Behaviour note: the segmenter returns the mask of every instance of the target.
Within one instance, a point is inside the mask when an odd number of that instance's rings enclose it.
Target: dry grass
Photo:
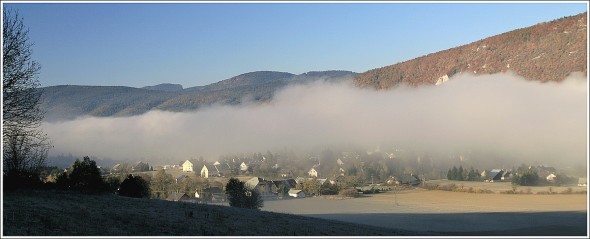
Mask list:
[[[507,194],[493,193],[485,194],[419,189],[411,190],[392,191],[344,200],[327,200],[320,197],[266,202],[263,210],[304,215],[384,227],[397,228],[435,234],[442,233],[450,235],[586,235],[587,194],[554,194],[550,195],[534,194]],[[557,228],[553,231],[539,230],[538,227]]]
[[[85,195],[68,192],[36,191],[22,191],[18,192],[4,193],[3,208],[3,236],[243,236],[247,235],[286,236],[297,236],[378,235],[414,235],[414,232],[376,227],[284,214],[220,206],[173,202],[157,200],[128,198],[111,195]]]

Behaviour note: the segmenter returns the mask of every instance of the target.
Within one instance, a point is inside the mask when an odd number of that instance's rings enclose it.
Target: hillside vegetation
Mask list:
[[[371,226],[285,214],[222,206],[175,202],[150,199],[127,198],[110,194],[98,195],[87,195],[70,192],[50,191],[21,191],[17,192],[5,192],[3,204],[3,236],[149,236],[342,236],[383,236],[418,235],[418,233],[402,230],[397,230]]]
[[[82,116],[94,116],[101,117],[138,115],[151,110],[159,110],[179,112],[196,110],[200,108],[214,104],[240,104],[245,98],[260,102],[269,101],[274,96],[275,92],[290,84],[300,84],[316,80],[335,81],[350,79],[357,74],[349,71],[332,71],[310,72],[298,75],[283,72],[259,71],[239,75],[213,84],[183,89],[181,85],[167,84],[138,88],[119,86],[81,86],[73,85],[53,86],[41,88],[43,92],[41,107],[46,112],[45,121],[67,120]]]
[[[564,80],[571,72],[582,72],[587,74],[587,11],[575,16],[567,17],[504,33],[465,45],[431,54],[396,64],[368,71],[358,75],[355,79],[355,85],[362,87],[372,87],[378,89],[386,89],[401,84],[413,86],[435,84],[442,78],[451,77],[457,73],[466,72],[477,74],[490,74],[511,71],[530,80],[536,80],[544,82]]]

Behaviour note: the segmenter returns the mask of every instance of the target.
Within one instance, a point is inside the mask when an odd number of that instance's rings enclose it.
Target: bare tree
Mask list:
[[[47,135],[42,132],[40,128],[44,113],[40,107],[41,91],[36,88],[40,86],[37,76],[41,68],[39,64],[32,59],[32,48],[33,44],[29,41],[28,30],[23,23],[23,19],[19,17],[18,12],[14,12],[4,9],[3,14],[3,112],[3,171],[6,178],[22,181],[23,177],[31,179],[38,174],[39,167],[44,165],[48,150],[51,146]]]

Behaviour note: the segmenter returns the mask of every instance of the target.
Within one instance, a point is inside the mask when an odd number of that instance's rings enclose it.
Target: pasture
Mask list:
[[[550,195],[528,194],[505,194],[495,193],[487,194],[417,189],[391,191],[349,199],[339,200],[326,199],[319,197],[273,201],[266,201],[263,210],[275,212],[290,213],[327,219],[331,219],[376,226],[426,232],[433,232],[451,235],[554,235],[587,235],[587,194],[554,194]]]

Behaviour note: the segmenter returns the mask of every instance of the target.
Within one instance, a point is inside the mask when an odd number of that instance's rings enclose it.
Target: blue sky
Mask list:
[[[30,38],[34,45],[34,59],[43,65],[39,77],[42,86],[61,85],[117,85],[139,87],[164,83],[176,83],[189,87],[209,84],[243,73],[262,70],[281,71],[299,74],[310,71],[329,70],[348,70],[360,72],[408,60],[431,53],[462,45],[508,31],[587,11],[587,4],[580,2],[564,3],[3,3],[4,9],[18,9],[30,31]]]

